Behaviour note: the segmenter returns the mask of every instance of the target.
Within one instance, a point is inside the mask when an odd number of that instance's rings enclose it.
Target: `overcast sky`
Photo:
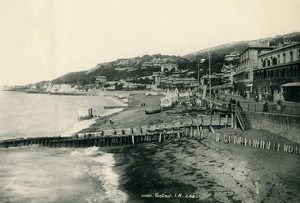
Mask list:
[[[117,0],[4,0],[0,0],[0,85],[25,84],[45,80],[53,79],[65,73],[89,69],[95,67],[98,63],[111,61],[120,58],[125,58],[157,53],[173,55],[183,55],[223,43],[269,37],[296,31],[300,31],[300,0],[294,0]]]

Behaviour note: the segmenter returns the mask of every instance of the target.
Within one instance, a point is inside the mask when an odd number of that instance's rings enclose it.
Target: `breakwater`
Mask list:
[[[183,123],[181,122],[163,126],[143,126],[136,128],[113,129],[96,132],[81,134],[67,136],[43,137],[36,137],[9,139],[0,141],[0,147],[4,148],[37,145],[47,147],[88,147],[95,146],[99,147],[112,146],[120,146],[131,145],[148,142],[162,142],[169,139],[185,137],[198,137],[200,140],[204,135],[204,130],[209,130],[214,132],[214,129],[229,127],[231,123],[227,115],[223,120],[220,116],[216,121],[214,116],[210,116],[205,124],[203,118],[198,119],[189,123]]]
[[[224,144],[231,144],[238,145],[246,147],[250,147],[262,149],[267,150],[279,151],[291,154],[300,154],[300,149],[299,145],[291,144],[286,144],[275,142],[273,142],[266,140],[251,138],[249,138],[241,136],[235,136],[223,134],[223,135],[216,133],[214,138],[216,142],[220,142],[221,144],[222,140]]]

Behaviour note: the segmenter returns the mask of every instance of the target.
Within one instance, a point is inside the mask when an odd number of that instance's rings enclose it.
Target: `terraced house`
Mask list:
[[[239,60],[238,65],[233,76],[233,80],[234,90],[236,94],[244,96],[249,96],[252,91],[253,73],[253,71],[257,69],[258,67],[258,55],[265,53],[273,49],[269,45],[269,43],[264,44],[266,43],[257,42],[257,43],[250,44],[239,56]]]
[[[254,75],[253,92],[257,94],[260,100],[261,99],[266,96],[269,100],[273,100],[300,101],[300,43],[294,43],[275,49],[266,53],[263,53],[258,56],[258,69],[254,71]]]

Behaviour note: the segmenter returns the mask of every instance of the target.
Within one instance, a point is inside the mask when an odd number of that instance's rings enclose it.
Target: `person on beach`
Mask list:
[[[110,119],[110,124],[111,124],[115,123],[111,120],[113,119]]]

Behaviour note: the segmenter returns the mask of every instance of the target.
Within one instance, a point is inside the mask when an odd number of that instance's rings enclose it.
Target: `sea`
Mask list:
[[[115,162],[113,154],[102,151],[99,147],[81,148],[51,148],[35,146],[0,149],[0,202],[31,202],[35,203],[46,202],[57,202],[61,203],[68,202],[127,202],[127,194],[119,188],[119,175],[114,172],[113,169]],[[24,137],[55,136],[59,135],[63,136],[76,133],[94,123],[94,119],[81,121],[77,121],[79,108],[93,108],[93,113],[100,116],[109,115],[123,109],[118,109],[104,110],[103,106],[108,105],[120,105],[119,101],[110,97],[98,96],[77,96],[38,94],[30,94],[18,92],[4,91],[0,91],[0,140],[12,138]]]

